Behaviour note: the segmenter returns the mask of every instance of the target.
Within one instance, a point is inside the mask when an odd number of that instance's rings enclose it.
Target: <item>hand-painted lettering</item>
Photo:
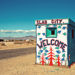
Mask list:
[[[65,43],[58,40],[52,39],[48,42],[48,39],[44,39],[46,40],[42,40],[40,43],[40,45],[38,44],[36,45],[40,48],[45,47],[45,46],[50,45],[54,45],[59,47],[63,49],[66,48],[64,47],[68,45],[64,44]]]

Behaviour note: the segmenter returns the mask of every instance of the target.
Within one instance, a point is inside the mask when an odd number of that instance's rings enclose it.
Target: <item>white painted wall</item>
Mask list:
[[[46,38],[46,27],[47,25],[41,25],[39,26],[39,25],[37,25],[37,32],[36,33],[37,33],[37,44],[39,44],[40,45],[40,43],[42,40],[48,39],[48,42],[50,42],[51,39],[55,39],[55,40],[58,40],[64,42],[65,44],[67,44],[67,25],[56,25],[57,28],[57,38]],[[46,58],[48,55],[50,49],[50,45],[46,46],[47,47],[48,52],[45,52],[44,47],[42,47],[41,49],[38,46],[36,46],[36,63],[41,64],[40,62],[41,61],[41,57],[43,53],[46,53],[47,55],[44,55],[44,59],[45,59],[46,64],[48,64],[50,62]],[[67,46],[65,47],[65,52],[62,51],[62,49],[59,47],[59,49],[55,49],[56,47],[55,45],[53,46],[51,45],[52,48],[53,50],[53,52],[55,55],[58,55],[58,53],[56,52],[57,51],[59,50],[60,54],[59,55],[60,56],[60,62],[61,62],[61,65],[68,65],[68,61],[67,61]],[[63,57],[62,56],[63,54],[65,54],[64,61],[62,61],[62,59]],[[43,52],[42,53],[40,53],[40,50],[43,50]],[[53,25],[49,25],[49,27],[53,27]],[[57,57],[54,57],[54,59],[56,59],[57,62]],[[55,60],[53,61],[53,64],[55,64]],[[59,31],[62,31],[60,33],[58,33]],[[65,21],[67,23],[68,20]],[[63,35],[65,33],[66,35]],[[42,34],[44,33],[45,35]],[[42,39],[40,40],[40,38]],[[67,63],[65,64],[65,63]],[[39,53],[40,53],[40,54]],[[56,65],[57,65],[57,64]]]

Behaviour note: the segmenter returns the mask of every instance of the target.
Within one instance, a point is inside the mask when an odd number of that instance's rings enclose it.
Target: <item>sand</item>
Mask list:
[[[1,46],[0,44],[0,50],[11,49],[24,48],[33,47],[37,46],[36,45],[35,41],[32,45],[32,43],[28,43],[18,44],[14,44],[14,42],[2,42],[5,43],[5,46]]]
[[[19,56],[5,59],[1,59],[0,62],[0,75],[75,75],[75,65],[72,65],[71,68],[61,67],[53,66],[43,65],[45,66],[35,64],[35,53],[31,53],[33,54],[23,55]]]
[[[0,59],[0,75],[75,75],[75,64],[72,65],[71,68],[64,67],[50,66],[46,65],[42,66],[42,65],[35,64],[35,53],[28,53],[30,54],[25,54],[21,55],[23,54],[16,56],[16,55],[10,58],[8,58]],[[1,51],[5,49],[7,52],[7,49],[9,49],[12,50],[10,49],[14,50],[14,48],[25,48],[29,47],[27,48],[31,47],[35,47],[35,43],[34,45],[30,44],[15,44],[14,46],[13,42],[9,43],[9,42],[5,44],[8,46],[4,46],[2,47],[1,45],[0,49]]]

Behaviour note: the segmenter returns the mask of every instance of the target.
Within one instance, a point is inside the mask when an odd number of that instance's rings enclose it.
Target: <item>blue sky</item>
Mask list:
[[[32,34],[34,37],[35,33],[34,31],[31,32],[31,30],[36,30],[35,29],[35,20],[40,19],[45,19],[60,18],[72,18],[70,19],[75,20],[75,0],[0,0],[0,30],[2,30],[5,32],[0,32],[0,37],[13,37],[11,36],[15,37],[31,35]],[[24,30],[24,32],[15,32],[17,30]],[[25,30],[28,30],[29,32],[25,32]],[[14,32],[12,32],[10,31],[14,30]],[[5,31],[8,30],[7,32]]]

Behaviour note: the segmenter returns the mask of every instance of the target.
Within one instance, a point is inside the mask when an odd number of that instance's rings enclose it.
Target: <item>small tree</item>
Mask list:
[[[42,54],[41,60],[41,64],[44,65],[45,64],[44,59],[44,54]]]
[[[49,60],[48,58],[49,62],[49,65],[52,66],[53,66],[53,62],[54,58],[53,59],[54,53],[52,52],[52,50],[53,52],[52,47],[50,47],[50,52],[48,54]]]
[[[57,62],[58,66],[62,65],[61,64],[60,61],[60,57],[58,55]]]

